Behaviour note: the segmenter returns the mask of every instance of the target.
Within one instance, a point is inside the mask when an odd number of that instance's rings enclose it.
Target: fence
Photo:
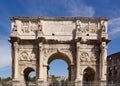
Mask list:
[[[48,82],[43,83],[39,86],[120,86],[120,83],[114,83],[110,84],[112,83],[108,84],[110,83],[104,84],[106,83],[102,84],[99,82],[93,82],[95,83],[91,82],[82,82],[84,83],[76,82],[72,82],[68,81],[66,82],[50,82],[52,83]],[[36,86],[38,85],[34,82],[27,82],[22,84],[25,84],[22,86]],[[0,83],[0,86],[12,86],[12,83]]]
[[[0,86],[12,86],[12,83],[0,83]]]

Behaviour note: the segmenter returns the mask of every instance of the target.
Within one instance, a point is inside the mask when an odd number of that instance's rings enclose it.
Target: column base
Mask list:
[[[21,86],[20,80],[18,79],[12,79],[12,86]]]
[[[82,81],[79,79],[81,78],[77,78],[75,81],[75,86],[82,86]]]
[[[107,85],[106,81],[101,81],[100,84],[100,86],[107,86]]]
[[[37,86],[48,86],[47,83],[48,82],[46,82],[42,79],[38,79],[37,82]]]

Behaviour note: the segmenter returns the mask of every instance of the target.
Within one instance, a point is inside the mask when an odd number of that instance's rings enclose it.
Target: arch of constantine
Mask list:
[[[28,80],[28,76],[30,72],[35,71],[36,75],[36,86],[48,86],[48,75],[49,65],[53,60],[57,59],[61,59],[65,61],[68,65],[68,80],[72,82],[75,82],[74,86],[83,86],[84,82],[92,82],[97,83],[97,82],[101,83],[99,85],[105,84],[106,82],[106,69],[107,47],[107,43],[109,42],[107,30],[107,26],[108,18],[104,17],[95,18],[81,17],[11,17],[11,33],[9,41],[11,42],[12,48],[12,78],[13,86],[28,86],[24,83]],[[77,84],[75,83],[79,83],[79,85]]]

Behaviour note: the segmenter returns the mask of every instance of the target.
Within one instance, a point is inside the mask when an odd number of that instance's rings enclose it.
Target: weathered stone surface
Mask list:
[[[36,77],[37,85],[40,86],[45,82],[46,83],[47,82],[48,70],[50,62],[56,59],[60,59],[64,60],[68,64],[69,78],[70,81],[82,82],[88,79],[85,78],[86,75],[84,74],[88,74],[88,77],[92,77],[87,81],[92,81],[94,82],[99,81],[106,82],[106,66],[107,48],[107,44],[109,41],[107,33],[107,24],[108,20],[109,19],[100,17],[101,18],[96,18],[76,17],[61,17],[57,18],[47,17],[11,17],[12,26],[11,28],[12,30],[10,38],[10,42],[12,43],[12,64],[13,72],[12,70],[13,80],[13,86],[22,85],[27,79],[28,75],[31,71],[35,71],[36,73]]]

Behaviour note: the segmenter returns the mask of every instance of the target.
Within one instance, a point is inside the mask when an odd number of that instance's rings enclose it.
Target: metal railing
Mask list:
[[[106,83],[108,84],[104,83],[101,84],[101,82],[82,82],[82,83],[80,82],[76,82],[72,81],[74,82],[69,81],[65,81],[67,82],[44,82],[39,85],[42,86],[120,86],[120,83]],[[22,82],[22,85],[20,86],[37,86],[37,83],[35,82]],[[0,83],[0,86],[12,86],[12,83]]]

